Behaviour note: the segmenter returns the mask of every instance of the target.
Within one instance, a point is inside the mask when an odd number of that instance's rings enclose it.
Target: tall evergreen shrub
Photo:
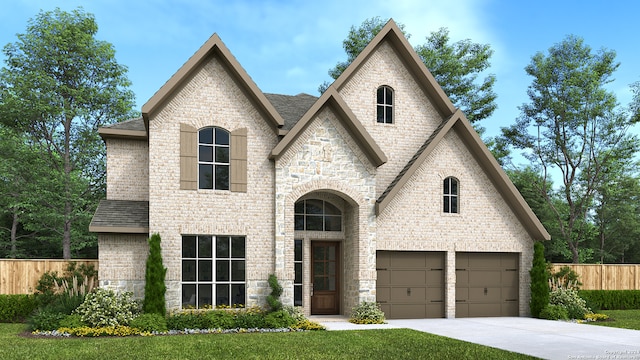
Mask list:
[[[145,283],[145,294],[143,304],[143,309],[144,313],[156,313],[165,316],[166,312],[165,295],[166,291],[165,278],[167,269],[164,267],[162,258],[160,245],[161,239],[160,235],[156,233],[151,236],[148,241],[149,245],[149,253],[146,264]]]
[[[531,281],[531,292],[530,309],[532,317],[540,318],[540,313],[549,303],[549,287],[548,283],[549,277],[549,273],[544,256],[544,245],[540,242],[536,242],[534,245],[534,254],[532,267],[530,271]]]

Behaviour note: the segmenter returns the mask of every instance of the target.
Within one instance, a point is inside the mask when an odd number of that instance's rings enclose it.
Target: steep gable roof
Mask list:
[[[485,172],[532,237],[537,240],[550,240],[550,235],[528,205],[520,193],[478,135],[460,109],[444,120],[420,148],[398,175],[376,201],[376,215],[381,214],[395,196],[408,181],[449,131],[456,131]]]
[[[341,119],[343,124],[352,135],[363,151],[369,159],[376,167],[384,164],[387,160],[386,156],[375,142],[371,136],[357,119],[355,115],[349,108],[334,87],[330,86],[324,93],[299,120],[276,146],[271,152],[270,159],[279,158],[285,151],[301,134],[316,114],[325,106],[331,106]]]
[[[215,32],[186,63],[142,106],[142,116],[144,120],[146,129],[148,129],[149,118],[157,112],[165,102],[169,100],[177,89],[211,56],[216,56],[223,62],[230,71],[230,75],[236,79],[247,95],[256,105],[273,127],[275,129],[283,126],[284,122],[281,116],[250,77],[231,53]]]
[[[387,23],[365,48],[335,81],[333,84],[339,91],[347,82],[367,60],[384,41],[388,41],[393,47],[400,58],[404,63],[406,67],[415,77],[418,83],[426,94],[431,100],[436,109],[440,112],[441,116],[446,118],[454,113],[456,109],[453,104],[409,43],[401,30],[391,18]]]
[[[275,94],[265,93],[265,95],[274,107],[283,118],[284,122],[283,130],[290,130],[295,124],[317,100],[318,97],[303,93],[294,96],[288,95]]]

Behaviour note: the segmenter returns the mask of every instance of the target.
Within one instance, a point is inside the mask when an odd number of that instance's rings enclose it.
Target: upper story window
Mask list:
[[[198,136],[198,189],[205,189],[229,190],[230,144],[230,136],[229,132],[223,129],[214,127],[199,129]]]
[[[444,187],[443,196],[443,211],[446,213],[459,213],[459,187],[458,180],[453,177],[447,177],[443,183]]]
[[[377,123],[385,123],[389,124],[393,123],[393,89],[390,87],[385,85],[378,88],[377,91]]]
[[[307,199],[296,202],[294,210],[295,218],[295,230],[320,231],[342,231],[342,215],[340,210],[335,206],[330,203],[323,200],[313,199]]]

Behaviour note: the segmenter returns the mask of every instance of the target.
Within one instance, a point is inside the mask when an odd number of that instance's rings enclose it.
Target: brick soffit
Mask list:
[[[186,63],[142,106],[142,116],[144,120],[146,129],[148,130],[149,120],[173,95],[192,74],[211,56],[215,56],[221,59],[229,70],[231,75],[237,79],[239,84],[243,87],[247,95],[256,105],[275,130],[283,126],[285,122],[280,115],[237,60],[215,32]]]

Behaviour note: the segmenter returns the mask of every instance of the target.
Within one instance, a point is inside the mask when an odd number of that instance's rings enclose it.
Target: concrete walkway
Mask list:
[[[528,355],[546,359],[613,359],[640,360],[640,331],[566,322],[545,320],[521,317],[489,318],[433,319],[399,320],[387,320],[387,324],[371,325],[358,325],[349,323],[345,317],[334,317],[312,316],[311,320],[321,323],[329,330],[351,330],[407,328]]]

